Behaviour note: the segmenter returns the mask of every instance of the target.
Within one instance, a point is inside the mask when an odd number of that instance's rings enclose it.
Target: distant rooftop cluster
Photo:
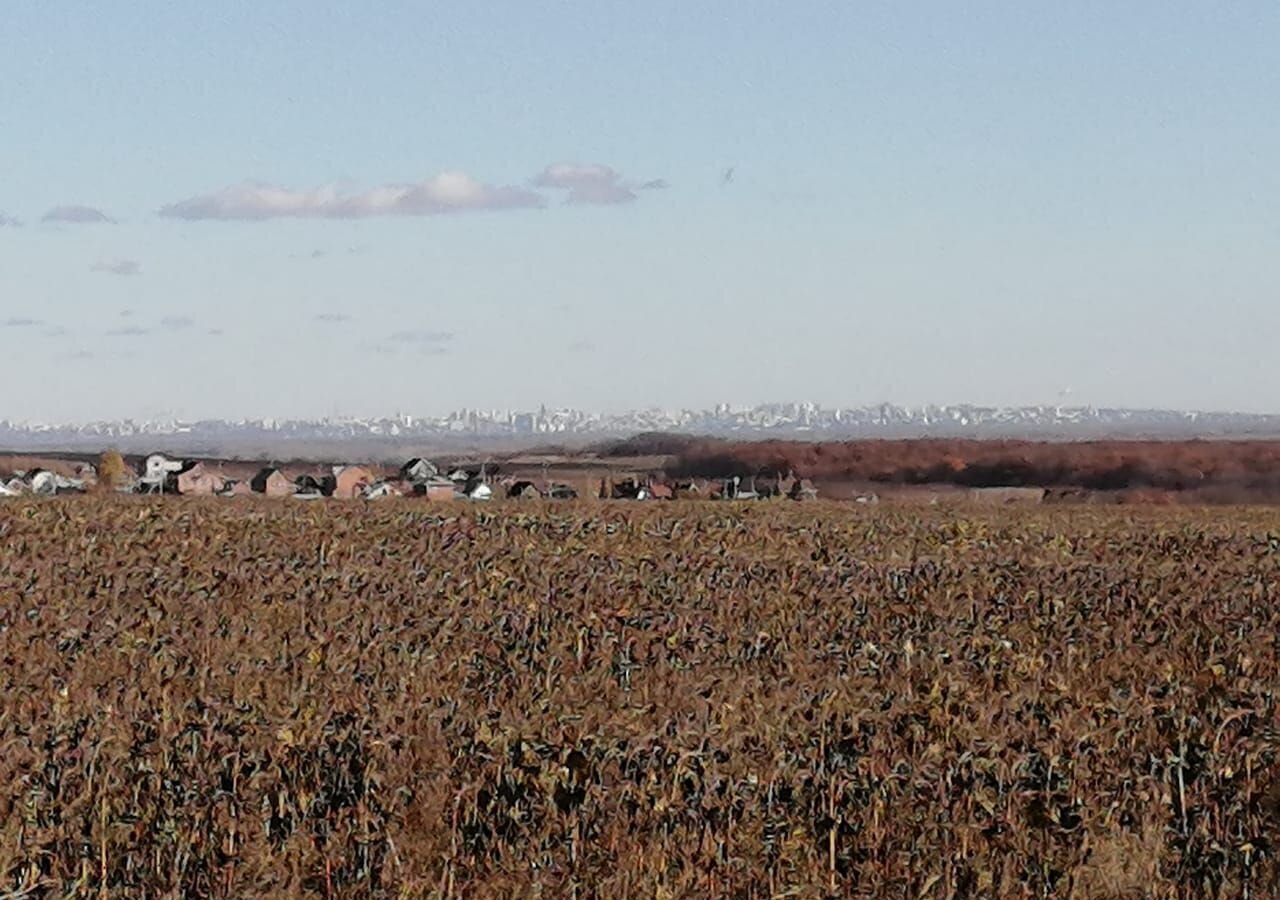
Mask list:
[[[0,445],[15,449],[27,446],[58,444],[69,448],[131,438],[171,436],[210,440],[259,438],[272,440],[417,439],[468,437],[555,439],[567,436],[619,436],[647,432],[675,432],[744,437],[756,436],[854,438],[858,437],[1087,435],[1091,433],[1250,434],[1280,434],[1280,415],[1054,406],[1000,407],[961,404],[915,407],[887,404],[839,408],[801,401],[741,407],[721,404],[706,410],[641,410],[607,414],[564,408],[529,411],[462,409],[443,416],[402,415],[361,418],[203,420],[185,421],[174,419],[103,421],[80,424],[0,421]]]

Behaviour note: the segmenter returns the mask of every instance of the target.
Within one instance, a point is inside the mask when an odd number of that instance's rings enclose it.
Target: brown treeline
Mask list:
[[[669,471],[673,476],[750,475],[786,469],[808,478],[855,480],[892,484],[951,484],[970,487],[1014,486],[1077,487],[1093,490],[1121,490],[1142,488],[1177,491],[1215,489],[1280,495],[1280,441],[1132,441],[1048,442],[933,439],[911,440],[864,440],[840,442],[773,441],[737,442],[714,439],[680,440],[668,448],[674,455]]]

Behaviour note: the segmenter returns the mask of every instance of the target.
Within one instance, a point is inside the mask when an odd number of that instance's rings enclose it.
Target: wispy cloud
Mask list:
[[[252,182],[227,187],[214,193],[195,196],[163,207],[158,212],[163,217],[185,220],[239,220],[256,221],[279,218],[355,219],[382,216],[419,216],[471,211],[543,207],[546,200],[536,192],[521,187],[487,185],[463,172],[443,172],[421,183],[382,185],[361,193],[342,193],[334,184],[305,191]]]
[[[358,345],[359,351],[366,354],[383,358],[393,356],[406,349],[405,344],[397,345],[387,342],[365,342]]]
[[[637,191],[666,188],[665,180],[658,179],[635,183],[624,178],[618,171],[606,165],[595,163],[562,162],[550,165],[531,180],[536,187],[567,191],[566,202],[572,204],[599,205],[613,205],[629,203],[637,199]]]
[[[439,356],[447,354],[450,346],[455,336],[453,332],[434,330],[404,330],[390,334],[388,340],[394,344],[408,348],[423,356]]]
[[[42,320],[23,316],[16,316],[0,321],[0,327],[11,329],[22,329],[27,330],[40,329],[39,333],[42,337],[53,338],[62,337],[70,333],[68,329],[62,325],[47,323]]]
[[[22,227],[22,222],[17,219],[0,212],[0,228],[5,227]]]
[[[118,349],[109,351],[97,350],[90,350],[82,348],[65,354],[62,358],[74,361],[88,361],[92,360],[103,361],[128,361],[138,359],[139,355],[135,350]]]
[[[107,331],[107,335],[117,337],[136,337],[145,336],[150,333],[148,329],[138,326],[126,326],[113,329]]]
[[[141,267],[139,261],[127,259],[110,261],[100,261],[92,264],[91,271],[122,276],[135,276],[141,274]]]
[[[314,316],[313,320],[320,323],[332,324],[349,322],[351,318],[349,315],[341,313],[319,313]]]
[[[181,330],[193,327],[195,323],[194,319],[188,316],[166,316],[160,319],[160,326],[169,330]]]
[[[114,220],[101,210],[92,207],[81,205],[66,205],[52,208],[42,217],[42,221],[53,223],[80,224],[90,224],[101,223],[114,224]]]
[[[390,334],[390,340],[400,343],[408,343],[420,345],[442,345],[451,342],[455,336],[452,332],[444,331],[420,330],[404,330]]]

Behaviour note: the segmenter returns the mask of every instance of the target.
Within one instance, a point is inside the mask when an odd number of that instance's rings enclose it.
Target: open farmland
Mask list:
[[[873,509],[827,504],[537,504],[443,509],[405,501],[323,505],[80,497],[0,507],[0,894],[145,896],[1080,897],[1270,897],[1280,892],[1280,745],[1276,705],[1280,512],[1170,509]]]

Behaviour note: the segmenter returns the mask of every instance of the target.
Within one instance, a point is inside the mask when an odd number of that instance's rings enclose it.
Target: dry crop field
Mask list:
[[[1280,512],[1218,510],[898,510],[791,504],[575,504],[445,508],[410,502],[310,505],[88,497],[0,505],[0,896],[817,897],[1280,897],[1280,768],[1276,705]]]

